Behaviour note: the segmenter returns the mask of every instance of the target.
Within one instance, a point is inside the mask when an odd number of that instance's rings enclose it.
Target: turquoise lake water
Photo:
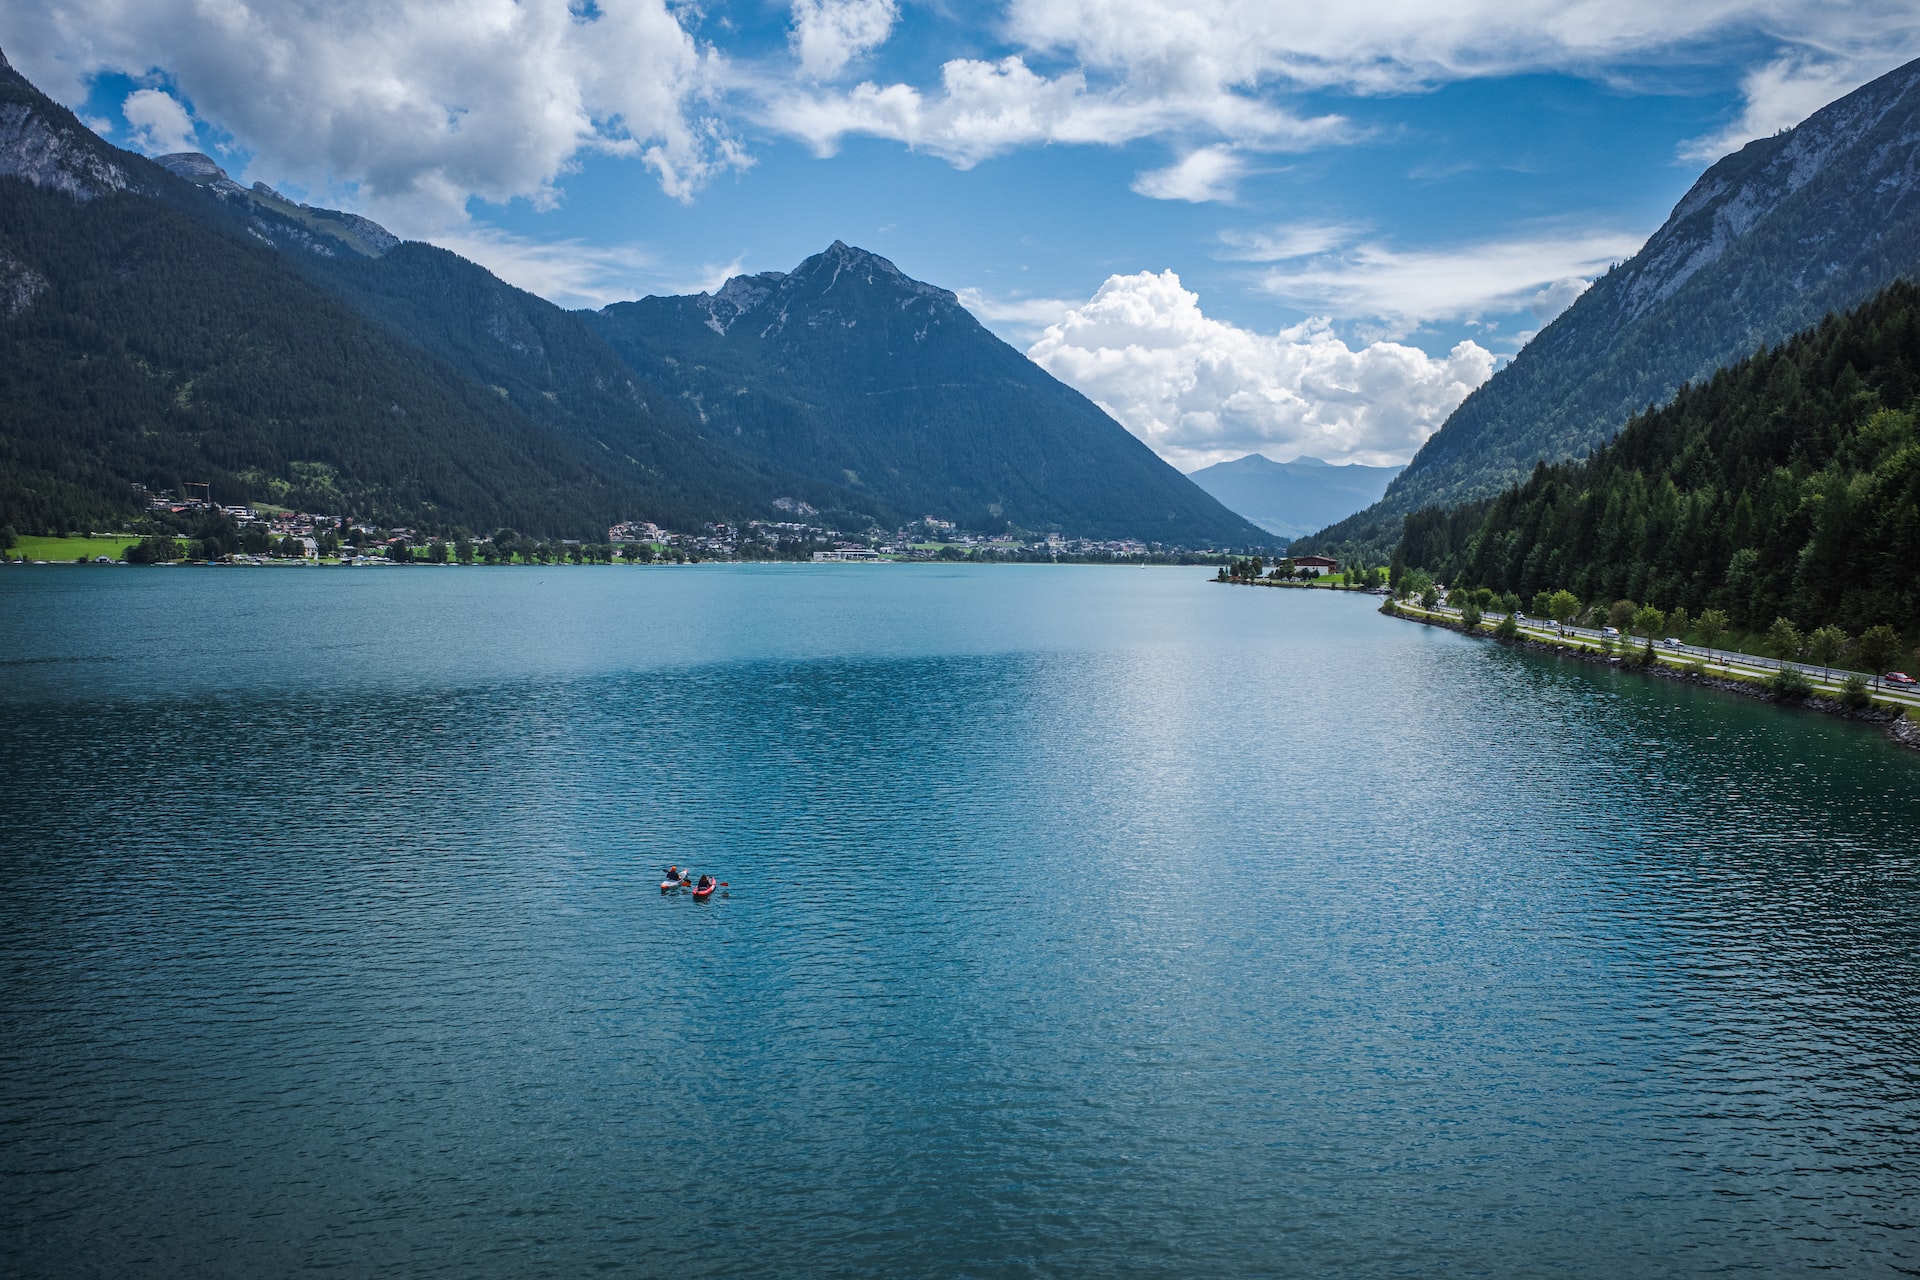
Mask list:
[[[1920,1261],[1920,759],[1869,729],[1382,619],[1365,597],[1213,586],[1200,568],[846,566],[430,570],[0,569],[0,1274],[41,1276],[1483,1276],[1914,1275]],[[669,860],[718,874],[731,890],[704,904],[656,888]]]

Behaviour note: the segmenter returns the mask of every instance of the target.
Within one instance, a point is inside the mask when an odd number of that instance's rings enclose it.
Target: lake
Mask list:
[[[356,570],[0,569],[0,1273],[39,1276],[1181,1276],[1912,1275],[1920,1263],[1920,757],[1866,728],[1381,618],[1365,596],[1213,586],[1208,569],[840,565]],[[669,861],[729,882],[707,903],[657,889]]]

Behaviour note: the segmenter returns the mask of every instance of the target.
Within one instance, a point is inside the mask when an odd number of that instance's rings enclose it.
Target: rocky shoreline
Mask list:
[[[1763,683],[1697,672],[1657,662],[1648,667],[1632,660],[1524,637],[1497,642],[1600,665],[1611,666],[1769,702],[1782,703]],[[1828,715],[1883,726],[1890,738],[1908,748],[1920,750],[1920,725],[1901,711],[1875,705],[1864,708],[1850,707],[1831,697],[1817,694],[1784,702]],[[1397,609],[1389,616],[1467,634],[1470,630],[1454,620],[1431,617]],[[1474,631],[1478,637],[1498,640],[1483,631]]]

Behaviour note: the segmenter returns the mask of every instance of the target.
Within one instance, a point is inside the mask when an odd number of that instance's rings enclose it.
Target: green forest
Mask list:
[[[1617,438],[1585,461],[1538,465],[1529,479],[1488,500],[1407,515],[1397,564],[1457,585],[1528,598],[1563,589],[1588,602],[1637,601],[1663,610],[1722,610],[1736,629],[1759,632],[1784,617],[1805,631],[1832,625],[1857,633],[1878,625],[1891,626],[1912,643],[1920,632],[1920,430],[1920,288],[1901,281],[1859,307],[1682,389],[1670,404],[1635,417]]]

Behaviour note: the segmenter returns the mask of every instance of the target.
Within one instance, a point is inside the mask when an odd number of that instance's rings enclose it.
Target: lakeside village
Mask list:
[[[404,527],[375,527],[349,516],[215,503],[204,493],[183,498],[166,491],[150,495],[146,526],[118,532],[22,537],[10,529],[0,530],[0,557],[16,562],[263,565],[280,564],[685,564],[719,561],[893,562],[1219,564],[1230,559],[1225,552],[1132,540],[1103,540],[1046,535],[982,535],[960,530],[954,523],[928,516],[891,532],[875,526],[857,533],[806,522],[813,509],[790,499],[775,504],[791,508],[796,520],[705,524],[696,532],[673,531],[639,519],[611,525],[603,542],[540,538],[503,528],[487,534],[463,529],[431,534]]]

